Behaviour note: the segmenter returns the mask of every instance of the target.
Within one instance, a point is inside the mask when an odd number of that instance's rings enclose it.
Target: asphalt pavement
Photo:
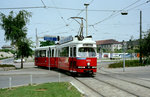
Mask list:
[[[123,95],[125,96],[123,97],[128,97],[124,95],[130,95],[132,96],[130,97],[134,96],[133,97],[137,95],[143,95],[143,97],[145,97],[149,94],[143,94],[146,93],[149,91],[150,83],[150,66],[138,67],[127,67],[125,68],[125,72],[123,72],[123,68],[111,69],[109,69],[107,68],[108,64],[112,63],[113,62],[108,62],[98,61],[97,74],[95,77],[96,78],[99,80],[103,81],[102,82],[96,81],[96,79],[80,77],[81,80],[97,90],[102,91],[104,92],[100,92],[105,95],[107,96],[105,97],[110,97],[111,93],[114,93],[114,95]],[[51,70],[40,68],[36,68],[38,67],[34,66],[34,62],[26,62],[28,63],[24,63],[24,69],[19,69],[7,71],[0,71],[0,88],[8,88],[10,85],[10,76],[11,78],[11,85],[12,87],[16,86],[25,85],[37,83],[37,84],[41,83],[50,82],[60,82],[65,81],[73,83],[81,92],[85,94],[89,97],[96,97],[99,95],[81,83],[76,80],[68,74],[63,73],[56,70]],[[14,63],[11,60],[13,59],[8,59],[6,60],[2,61],[8,63],[6,62],[12,63],[17,67],[20,67],[20,63]],[[145,87],[141,87],[142,86],[136,86],[139,84],[145,86]],[[108,93],[105,94],[105,91],[110,91],[110,93],[106,94]],[[93,84],[96,83],[102,83],[98,85]],[[144,92],[143,92],[142,88],[143,89],[146,91]],[[106,86],[102,85],[102,84],[106,84]],[[142,92],[137,93],[139,92],[137,91],[142,91]],[[114,88],[114,90],[110,90],[113,88]],[[123,79],[124,80],[119,80],[119,79]],[[132,83],[136,83],[137,84],[132,84]],[[118,96],[113,96],[116,97],[120,97]],[[112,91],[115,91],[116,91],[116,93],[114,92]],[[136,95],[133,96],[133,93],[134,94]],[[144,88],[146,87],[149,87],[148,88]],[[32,76],[32,81],[31,79]],[[107,82],[104,81],[109,81]],[[105,83],[110,83],[108,84]],[[112,84],[111,86],[109,85]],[[129,89],[129,94],[128,92]],[[118,90],[119,92],[117,93]]]

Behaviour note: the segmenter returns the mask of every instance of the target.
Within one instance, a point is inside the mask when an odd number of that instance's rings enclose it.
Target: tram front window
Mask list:
[[[83,57],[95,57],[96,55],[94,48],[82,47],[80,48],[79,49],[78,56]]]

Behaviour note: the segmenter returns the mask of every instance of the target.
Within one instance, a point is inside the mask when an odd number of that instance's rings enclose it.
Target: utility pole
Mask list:
[[[39,47],[38,43],[39,45],[38,41],[39,42],[38,40],[37,29],[36,27],[36,48]]]
[[[89,4],[84,4],[84,5],[86,8],[86,38],[88,35],[88,17],[87,14],[88,16],[87,10],[88,12],[87,8]]]
[[[123,72],[125,72],[125,44],[126,44],[124,40],[123,41]]]
[[[140,63],[142,63],[142,48],[141,44],[142,40],[142,11],[140,11],[140,39],[139,43],[140,47]]]

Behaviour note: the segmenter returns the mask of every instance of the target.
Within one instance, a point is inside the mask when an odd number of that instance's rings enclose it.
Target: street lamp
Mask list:
[[[128,15],[128,13],[126,12],[121,12],[122,15]]]
[[[124,40],[123,39],[122,45],[123,43],[123,72],[125,72],[125,46],[126,44]],[[126,12],[121,12],[122,15],[128,15],[128,13]]]
[[[142,48],[141,44],[142,38],[142,11],[140,11],[140,37],[139,41],[140,51],[140,55],[139,62],[142,63]],[[129,13],[125,12],[121,12],[122,15],[127,15]],[[150,1],[150,0],[146,2],[147,3],[149,3]]]

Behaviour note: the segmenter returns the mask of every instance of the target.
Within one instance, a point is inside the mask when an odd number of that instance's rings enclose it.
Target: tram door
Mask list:
[[[70,71],[73,72],[76,66],[75,67],[76,63],[75,59],[76,55],[76,47],[70,47],[70,55],[69,62],[70,66],[68,67],[70,67]]]
[[[51,48],[49,48],[47,52],[48,62],[48,67],[49,67],[51,63],[50,64],[51,52]]]
[[[50,61],[51,67],[55,67],[55,49],[53,49],[55,48],[51,49],[51,56]]]

